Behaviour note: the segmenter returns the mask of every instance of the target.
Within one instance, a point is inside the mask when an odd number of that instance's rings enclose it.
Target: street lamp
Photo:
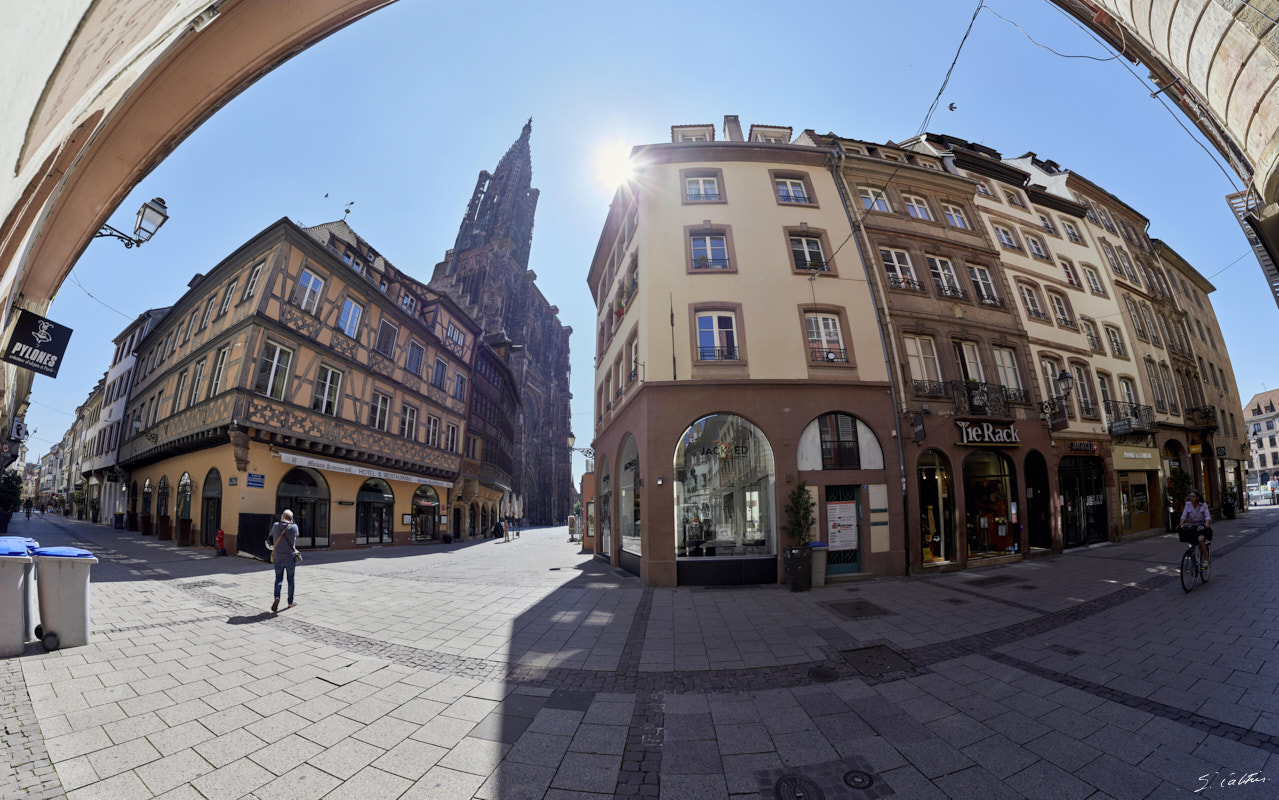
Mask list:
[[[1068,398],[1073,388],[1074,378],[1067,370],[1063,369],[1056,379],[1057,386],[1063,398]]]
[[[1067,402],[1073,388],[1074,377],[1064,368],[1054,380],[1058,394],[1051,396],[1047,400],[1040,402],[1041,413],[1048,418],[1055,412],[1064,411]]]
[[[156,444],[158,441],[158,434],[154,433],[143,434],[152,444]],[[135,434],[141,432],[142,424],[141,419],[135,419],[133,423]]]
[[[574,446],[575,442],[575,437],[570,433],[567,440],[567,443],[570,450],[582,453],[588,459],[594,459],[594,452],[592,448],[579,448]]]
[[[126,248],[138,246],[150,240],[169,217],[165,201],[161,198],[155,198],[150,201],[144,202],[138,212],[132,237],[116,229],[108,224],[104,224],[93,238],[112,236],[123,242]]]

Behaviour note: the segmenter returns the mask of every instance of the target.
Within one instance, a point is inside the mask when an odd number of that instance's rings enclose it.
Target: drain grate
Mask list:
[[[825,795],[821,788],[814,780],[802,775],[785,775],[775,783],[775,793],[777,800],[824,800]]]
[[[878,677],[888,673],[914,669],[914,665],[904,657],[886,646],[879,645],[841,652],[844,657],[854,669],[864,676],[871,677]]]
[[[986,588],[997,586],[1018,581],[1021,579],[1010,575],[998,575],[989,577],[971,580],[967,581],[965,585],[973,587]]]
[[[848,786],[855,789],[869,789],[874,783],[874,779],[869,773],[859,770],[851,770],[843,775],[843,782]]]
[[[867,601],[859,600],[852,600],[823,603],[827,608],[845,618],[851,620],[857,620],[889,615],[894,613],[888,610]]]

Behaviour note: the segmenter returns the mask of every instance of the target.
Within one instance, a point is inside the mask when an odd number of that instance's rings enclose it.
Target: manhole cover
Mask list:
[[[966,585],[975,587],[986,588],[1013,582],[1020,580],[1019,578],[1009,575],[999,575],[972,580],[969,580]]]
[[[855,600],[825,603],[828,608],[846,619],[857,620],[889,615],[894,613],[867,601]]]
[[[868,773],[860,770],[851,770],[843,775],[843,782],[848,786],[857,789],[868,789],[873,785],[874,781],[873,777]]]
[[[888,647],[882,645],[846,651],[842,653],[846,660],[862,675],[870,677],[878,677],[887,673],[905,670],[914,669],[914,665],[905,658]]]
[[[808,674],[809,678],[816,682],[832,682],[838,679],[838,673],[834,670],[830,668],[822,666],[819,666],[808,669]]]
[[[787,775],[779,779],[775,786],[776,800],[824,800],[824,793],[815,781],[805,776],[799,775]]]

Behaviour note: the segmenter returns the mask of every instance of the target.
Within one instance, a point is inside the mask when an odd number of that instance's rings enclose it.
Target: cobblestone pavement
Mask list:
[[[1170,535],[943,576],[863,580],[793,594],[780,587],[652,589],[567,544],[564,529],[533,530],[514,541],[308,553],[298,569],[298,606],[272,615],[270,566],[55,517],[12,521],[9,533],[93,549],[92,640],[87,646],[46,653],[32,643],[22,657],[0,660],[0,797],[141,798],[360,798],[597,800],[608,797],[699,798],[962,798],[1279,798],[1279,585],[1271,578],[1279,551],[1279,509],[1257,509],[1217,528],[1211,581],[1183,594],[1175,570],[1183,547]]]

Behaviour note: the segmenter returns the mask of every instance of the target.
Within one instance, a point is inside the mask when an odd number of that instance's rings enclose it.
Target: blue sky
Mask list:
[[[346,203],[354,200],[349,223],[400,268],[425,281],[453,240],[479,170],[492,169],[532,115],[533,183],[541,190],[530,265],[564,324],[573,326],[573,423],[580,445],[591,438],[593,307],[584,279],[613,190],[596,177],[596,151],[667,140],[672,123],[721,123],[725,114],[738,114],[743,124],[779,124],[871,140],[902,140],[917,133],[977,4],[963,0],[902,0],[795,7],[768,2],[711,3],[437,3],[403,0],[356,23],[285,63],[220,110],[144,180],[110,218],[115,226],[128,231],[143,199],[165,197],[172,218],[151,243],[128,251],[110,238],[92,242],[72,274],[109,309],[67,280],[48,316],[76,328],[58,380],[37,378],[28,417],[32,461],[60,437],[109,362],[112,337],[141,310],[174,302],[195,272],[203,272],[269,224],[285,215],[308,226],[339,218]],[[1152,220],[1150,234],[1166,241],[1208,277],[1243,254],[1247,256],[1211,281],[1242,398],[1279,384],[1255,354],[1252,330],[1273,320],[1277,309],[1223,196],[1235,190],[1217,166],[1119,62],[1059,57],[1032,43],[1017,28],[982,11],[928,129],[984,143],[1013,158],[1031,150],[1102,185]],[[989,5],[1043,44],[1067,55],[1111,56],[1046,0],[997,0]]]

